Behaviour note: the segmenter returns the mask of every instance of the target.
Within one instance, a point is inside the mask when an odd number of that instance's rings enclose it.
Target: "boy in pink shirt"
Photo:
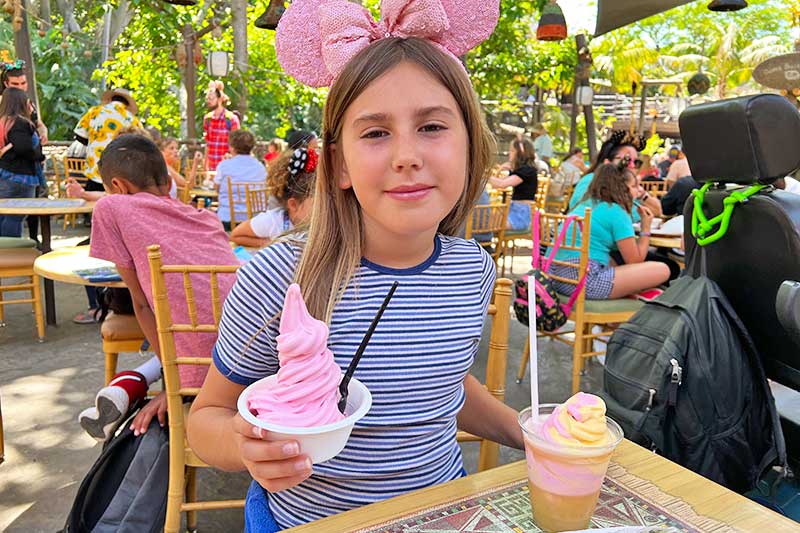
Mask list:
[[[109,194],[99,200],[94,208],[90,256],[113,262],[130,292],[137,321],[154,351],[160,354],[153,307],[150,272],[147,256],[147,245],[160,244],[164,265],[239,265],[217,216],[211,212],[194,208],[169,196],[170,178],[161,152],[151,140],[139,135],[122,135],[110,143],[103,152],[99,164],[104,186]],[[97,394],[94,407],[85,410],[79,416],[80,424],[99,441],[109,439],[130,408],[145,397],[148,386],[160,377],[161,364],[157,356],[133,371],[121,372]],[[216,338],[216,333],[175,333],[176,353],[178,357],[210,357]],[[182,276],[170,275],[165,278],[172,317],[175,322],[189,322]],[[193,275],[193,289],[199,320],[207,324],[213,320],[208,275]],[[144,407],[133,421],[132,427],[137,435],[145,431],[154,415],[163,426],[166,410],[166,398],[163,392]],[[179,369],[182,387],[200,387],[204,381],[207,366],[183,365]],[[235,280],[234,275],[220,275],[219,280],[220,295],[224,300]]]

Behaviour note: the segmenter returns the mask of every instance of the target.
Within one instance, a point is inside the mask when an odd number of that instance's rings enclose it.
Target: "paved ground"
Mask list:
[[[6,327],[0,329],[0,386],[5,427],[6,461],[0,467],[0,531],[33,533],[54,531],[62,527],[80,481],[99,454],[101,448],[81,430],[76,421],[77,413],[91,405],[95,392],[103,383],[103,359],[98,326],[73,324],[69,319],[87,305],[82,287],[56,283],[58,327],[48,327],[46,343],[36,342],[34,319],[28,306],[6,306]],[[540,340],[540,391],[543,402],[562,401],[568,397],[572,353],[566,345]],[[508,361],[506,402],[518,410],[530,404],[528,382],[518,385],[514,381],[528,329],[512,318]],[[218,473],[206,469],[199,475],[200,497],[231,498],[242,497],[248,483],[246,475]],[[242,530],[241,511],[214,511],[199,514],[200,531],[231,531]],[[62,232],[54,228],[58,235],[54,247],[74,244],[89,231],[83,228]],[[601,366],[590,363],[584,389],[595,390],[600,386]],[[465,460],[468,472],[475,472],[477,460],[477,445],[464,445]],[[485,372],[487,341],[485,336],[473,373],[482,379]],[[141,361],[136,353],[120,356],[120,368],[134,368]],[[501,463],[516,461],[524,457],[520,451],[502,448]],[[524,272],[526,260],[520,256],[514,269],[516,273]]]

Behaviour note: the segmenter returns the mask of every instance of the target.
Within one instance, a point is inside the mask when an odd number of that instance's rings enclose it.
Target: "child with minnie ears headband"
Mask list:
[[[379,23],[364,8],[345,0],[294,0],[283,15],[276,34],[277,57],[287,73],[312,86],[331,85],[323,116],[323,140],[308,231],[303,240],[279,241],[266,248],[240,270],[224,310],[212,368],[192,408],[187,428],[190,446],[206,463],[228,470],[248,470],[255,480],[248,494],[244,520],[248,531],[275,531],[463,476],[463,461],[455,436],[458,428],[520,450],[524,444],[515,411],[494,398],[469,372],[475,357],[495,279],[495,266],[478,244],[455,237],[484,187],[496,148],[465,70],[457,58],[491,35],[499,14],[499,0],[383,0]],[[356,424],[346,447],[336,458],[313,466],[294,441],[269,442],[264,432],[244,421],[236,411],[237,398],[248,384],[277,372],[278,319],[289,283],[299,283],[310,313],[330,326],[328,345],[341,368],[345,369],[394,280],[400,283],[360,362],[357,378],[371,390],[372,409]]]
[[[268,210],[236,226],[231,234],[231,240],[240,245],[261,248],[268,245],[279,236],[290,231],[307,220],[313,203],[313,189],[318,157],[315,151],[307,148],[299,148],[293,151],[287,151],[280,155],[269,167],[267,183],[281,207]]]

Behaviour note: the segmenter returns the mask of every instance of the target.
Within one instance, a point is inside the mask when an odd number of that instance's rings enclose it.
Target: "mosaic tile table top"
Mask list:
[[[53,200],[45,199],[23,198],[16,198],[12,199],[4,199],[0,200],[0,206],[8,208],[69,208],[80,207],[86,204],[85,200],[79,199],[59,199]]]
[[[542,530],[534,523],[531,512],[527,481],[518,481],[477,495],[428,509],[388,522],[360,530],[359,533],[537,533]],[[625,526],[667,527],[683,533],[696,533],[703,532],[720,533],[732,531],[730,527],[712,519],[697,515],[688,504],[661,491],[654,485],[630,474],[621,466],[612,463],[602,488],[598,504],[591,522],[591,528],[607,528]]]

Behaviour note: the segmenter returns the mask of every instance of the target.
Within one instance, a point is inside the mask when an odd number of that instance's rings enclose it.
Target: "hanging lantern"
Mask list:
[[[707,6],[709,10],[713,11],[722,12],[737,11],[746,8],[748,5],[747,1],[743,0],[712,0],[710,4]]]
[[[589,86],[579,86],[576,88],[575,99],[577,105],[588,106],[592,104],[593,98],[593,89]]]
[[[536,34],[538,40],[545,41],[556,41],[563,40],[567,35],[567,30],[566,21],[562,10],[554,0],[549,0],[547,4],[543,7]]]
[[[194,43],[193,58],[195,66],[200,66],[203,62],[203,54],[201,46],[199,41],[196,39]]]
[[[227,75],[229,71],[229,57],[227,52],[221,51],[212,51],[208,53],[207,60],[207,68],[211,76],[215,78],[223,77]]]
[[[285,0],[270,0],[269,4],[266,10],[262,15],[258,17],[254,23],[255,27],[271,30],[275,30],[281,17],[285,10]]]
[[[701,71],[693,75],[689,80],[687,84],[687,90],[690,95],[701,95],[706,93],[710,88],[710,78]]]
[[[187,63],[187,54],[186,47],[185,43],[181,43],[176,46],[175,55],[176,61],[178,65],[181,69],[185,68]]]

